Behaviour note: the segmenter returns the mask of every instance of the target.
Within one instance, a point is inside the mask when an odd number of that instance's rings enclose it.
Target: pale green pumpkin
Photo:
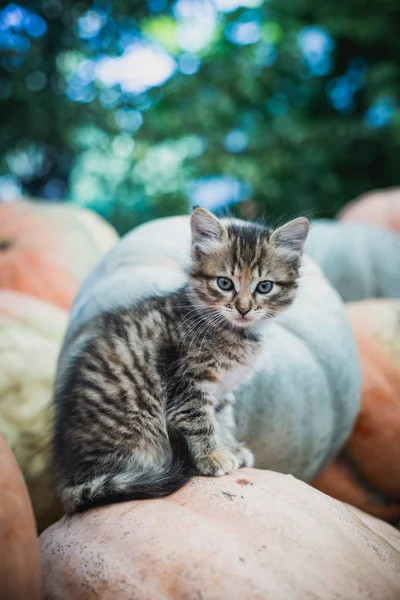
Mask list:
[[[306,251],[319,265],[330,282],[345,301],[355,301],[377,297],[400,298],[400,235],[383,228],[363,223],[344,223],[326,220],[315,220],[312,225],[306,245]]]
[[[305,258],[297,300],[281,319],[270,325],[262,370],[239,389],[236,414],[239,436],[246,440],[255,453],[256,466],[294,474],[305,481],[311,479],[342,445],[350,431],[359,406],[360,386],[360,370],[354,341],[339,296],[329,285],[317,267],[309,260]],[[61,380],[69,361],[89,337],[98,333],[92,330],[90,319],[101,311],[125,307],[139,298],[144,298],[155,292],[162,293],[174,290],[184,283],[190,255],[189,217],[174,217],[148,223],[131,232],[105,257],[84,283],[73,306],[71,319],[61,355],[57,379]]]

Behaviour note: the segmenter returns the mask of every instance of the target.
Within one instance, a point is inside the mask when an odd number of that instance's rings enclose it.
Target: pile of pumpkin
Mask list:
[[[118,236],[112,228],[92,212],[66,204],[18,201],[0,205],[0,428],[22,471],[29,490],[39,531],[55,520],[60,514],[52,496],[49,466],[49,443],[51,424],[51,397],[57,361],[72,301],[83,279],[104,254],[117,242]],[[400,519],[400,342],[400,296],[400,191],[395,190],[366,195],[348,206],[335,221],[314,221],[306,251],[320,266],[330,282],[348,304],[346,309],[356,338],[363,380],[361,409],[353,429],[338,458],[324,469],[312,483],[319,489],[385,520]]]
[[[68,320],[68,313],[78,288],[89,271],[119,239],[112,227],[91,211],[65,204],[21,201],[0,204],[0,430],[4,435],[21,468],[31,496],[38,525],[41,530],[56,519],[58,512],[53,500],[49,467],[49,443],[51,424],[51,399],[57,359]]]

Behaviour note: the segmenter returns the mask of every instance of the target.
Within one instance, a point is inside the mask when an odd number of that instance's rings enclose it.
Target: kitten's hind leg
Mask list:
[[[185,437],[189,447],[196,470],[202,475],[211,476],[219,476],[230,473],[239,467],[239,461],[236,455],[224,442],[221,435],[220,426],[215,416],[214,399],[201,389],[196,389],[192,393],[190,398],[183,401],[173,412],[169,417],[171,424],[178,429]]]
[[[235,436],[236,426],[234,415],[234,394],[227,394],[220,402],[215,409],[216,417],[220,426],[220,434],[226,446],[230,448],[237,458],[239,463],[239,467],[252,467],[254,463],[254,456],[250,449],[243,443],[238,441]]]

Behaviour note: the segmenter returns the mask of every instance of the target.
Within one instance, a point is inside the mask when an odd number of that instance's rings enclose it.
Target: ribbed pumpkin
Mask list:
[[[398,600],[400,593],[399,563],[400,533],[387,524],[347,507],[293,478],[268,471],[245,469],[231,475],[218,478],[198,478],[173,495],[162,499],[125,503],[98,509],[60,521],[44,532],[40,539],[44,581],[44,597],[60,600],[145,600],[334,600]]]
[[[40,559],[34,518],[31,503],[19,468],[3,437],[0,432],[0,597],[5,600],[40,600],[41,594]]]
[[[69,308],[79,285],[90,269],[117,241],[117,235],[113,228],[93,212],[69,204],[17,201],[0,204],[0,288],[12,289],[53,303],[63,308]]]
[[[360,373],[354,340],[340,299],[313,263],[306,259],[303,266],[298,296],[295,303],[278,322],[271,323],[261,371],[238,391],[237,414],[239,436],[246,440],[255,452],[257,466],[294,474],[301,479],[310,480],[345,441],[358,410],[360,387]],[[70,356],[75,354],[88,336],[92,335],[92,317],[100,311],[124,307],[138,298],[175,289],[186,280],[190,256],[190,230],[188,217],[176,217],[147,223],[127,235],[101,262],[84,283],[74,303],[67,335],[60,359],[57,381],[61,381]]]
[[[400,520],[400,322],[400,301],[381,300],[348,304],[347,309],[357,341],[362,370],[363,381],[362,400],[360,411],[351,435],[345,446],[341,456],[322,473],[314,482],[315,486],[339,499],[346,501],[380,518],[395,521]]]
[[[338,215],[339,220],[346,222],[361,222],[368,223],[383,227],[400,233],[400,188],[390,188],[388,189],[376,190],[361,196],[346,206]]]
[[[317,220],[312,223],[311,230],[306,245],[306,251],[318,264],[332,285],[346,302],[379,297],[400,298],[400,235],[382,228],[367,224],[347,223],[325,220]]]
[[[16,292],[0,290],[0,429],[14,453],[26,480],[40,530],[55,519],[57,508],[54,504],[50,476],[48,471],[49,459],[49,443],[51,427],[51,405],[52,389],[58,354],[68,315],[61,309],[50,304]]]

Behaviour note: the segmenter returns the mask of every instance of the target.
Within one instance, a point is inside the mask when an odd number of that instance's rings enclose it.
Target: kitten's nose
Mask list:
[[[239,313],[243,316],[245,316],[249,311],[250,313],[251,307],[245,307],[238,305],[236,307]]]

